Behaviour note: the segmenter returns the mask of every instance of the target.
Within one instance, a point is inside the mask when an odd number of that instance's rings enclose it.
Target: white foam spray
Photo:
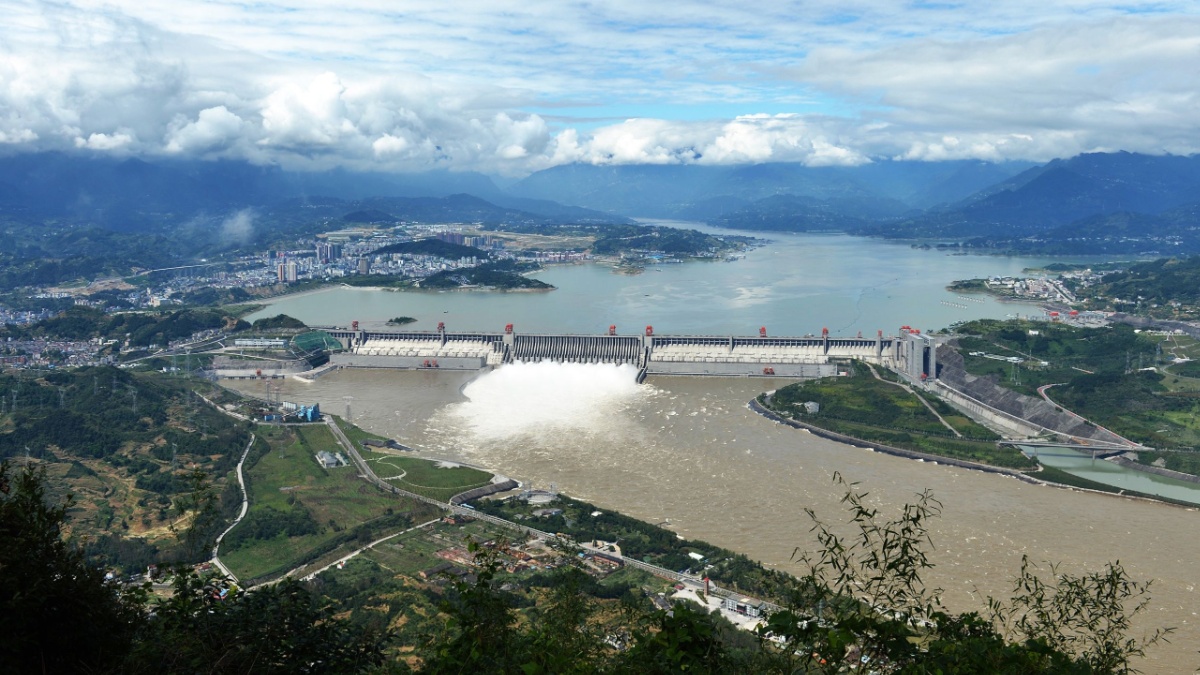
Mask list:
[[[620,435],[625,412],[636,402],[656,392],[651,386],[636,384],[636,368],[626,365],[538,362],[506,365],[470,383],[463,392],[469,401],[452,406],[447,412],[459,422],[459,427],[481,442],[509,441],[524,437],[537,437],[543,441],[568,434],[573,436]]]

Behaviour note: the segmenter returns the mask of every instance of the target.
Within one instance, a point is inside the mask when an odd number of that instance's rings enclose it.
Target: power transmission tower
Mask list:
[[[343,397],[345,404],[345,419],[348,423],[352,420],[351,411],[351,401],[353,397],[348,395]]]

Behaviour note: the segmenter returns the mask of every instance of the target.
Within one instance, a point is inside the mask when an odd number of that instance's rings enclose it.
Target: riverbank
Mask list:
[[[1010,477],[1026,483],[1094,494],[1160,504],[1192,510],[1196,510],[1197,505],[1164,497],[1125,490],[1086,479],[1081,479],[1061,470],[1049,472],[1039,464],[1038,474],[1061,473],[1072,478],[1071,482],[1059,482],[1016,470],[939,455],[895,447],[846,435],[783,416],[763,406],[755,399],[751,399],[747,406],[752,411],[777,423],[808,432],[822,438],[847,445],[851,447],[932,464],[941,464],[976,471]]]

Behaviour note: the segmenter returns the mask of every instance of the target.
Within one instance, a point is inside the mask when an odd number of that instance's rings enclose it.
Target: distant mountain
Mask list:
[[[343,216],[342,220],[348,223],[362,224],[381,223],[394,223],[397,219],[394,215],[377,209],[367,209],[354,211]]]
[[[330,199],[359,200],[375,197],[400,198],[440,198],[466,193],[497,202],[497,206],[559,220],[589,222],[626,222],[626,219],[550,201],[518,198],[501,191],[488,177],[478,173],[439,171],[416,174],[354,172],[341,169],[318,172],[297,172],[233,161],[194,161],[123,159],[69,155],[64,153],[34,153],[0,158],[0,213],[39,218],[64,218],[129,231],[140,231],[160,225],[183,222],[199,215],[218,213],[249,207],[262,207],[294,201],[322,204]]]
[[[986,189],[950,207],[932,210],[915,218],[878,227],[875,233],[897,237],[1008,237],[1046,232],[1085,219],[1123,213],[1154,215],[1194,202],[1200,194],[1200,157],[1152,156],[1120,152],[1086,154],[1036,167]]]
[[[1120,212],[1093,216],[1042,232],[1014,238],[1011,233],[971,238],[964,243],[969,247],[994,249],[1014,252],[1056,255],[1108,254],[1159,255],[1195,255],[1200,253],[1200,203],[1193,203],[1158,214]]]
[[[1026,163],[993,164],[975,161],[922,162],[882,160],[858,167],[810,167],[795,163],[774,163],[736,166],[656,165],[599,166],[580,164],[557,166],[534,174],[507,188],[510,193],[527,197],[544,198],[606,211],[642,216],[714,221],[721,215],[747,207],[750,203],[780,195],[815,198],[826,202],[837,211],[858,218],[890,218],[933,205],[961,200],[978,190],[1011,177],[1033,165]]]
[[[778,195],[760,200],[737,210],[726,213],[708,221],[713,225],[726,228],[748,230],[802,232],[807,231],[838,231],[843,232],[859,230],[867,224],[865,220],[848,215],[828,202],[809,197],[799,197],[791,195]]]

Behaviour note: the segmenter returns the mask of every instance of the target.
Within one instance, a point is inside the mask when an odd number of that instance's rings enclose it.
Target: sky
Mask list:
[[[1200,150],[1200,1],[993,0],[984,2],[814,1],[575,0],[161,0],[0,0],[0,154],[54,150],[94,155],[245,160],[295,169],[347,169],[407,172],[446,169],[516,177],[559,164],[733,164],[798,161],[812,166],[853,165],[890,158],[919,159],[1045,160],[1098,151],[1192,154]]]

